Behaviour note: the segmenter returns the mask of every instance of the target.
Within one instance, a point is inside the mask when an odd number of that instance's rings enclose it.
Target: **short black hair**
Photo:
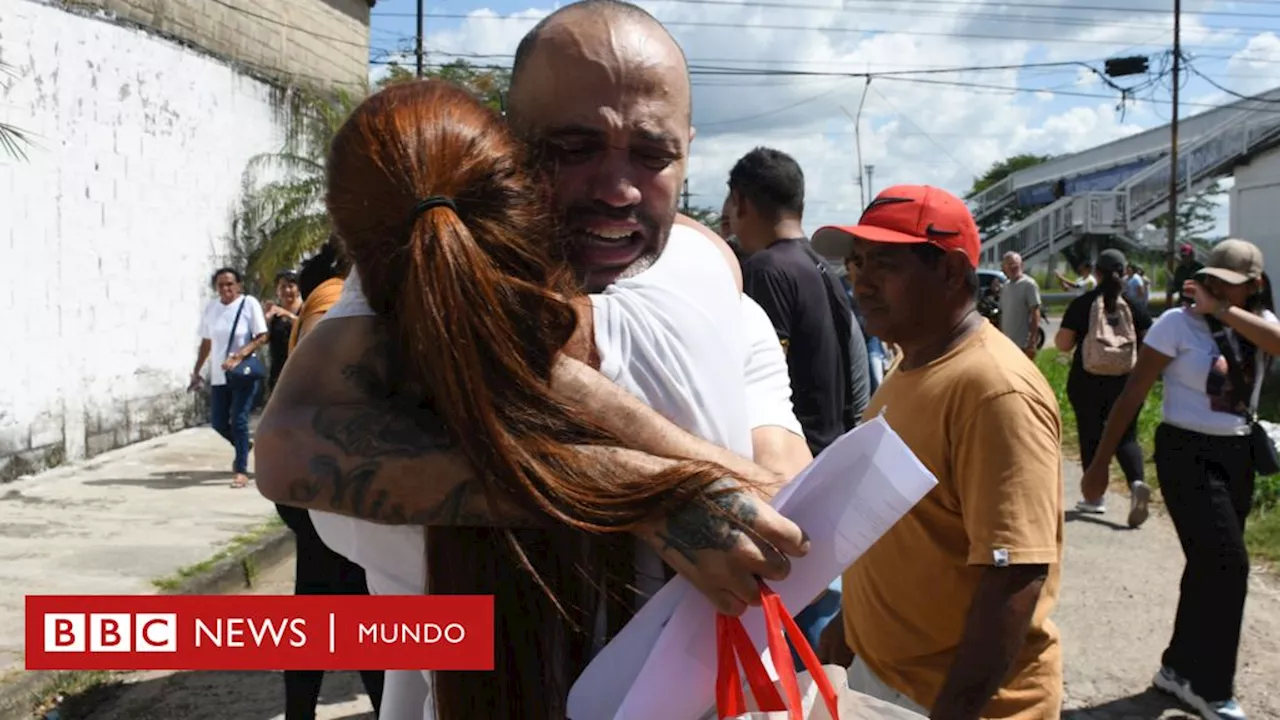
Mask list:
[[[291,269],[285,269],[276,273],[275,277],[275,281],[277,284],[283,280],[295,284],[298,282],[298,273]]]
[[[239,271],[230,267],[223,267],[214,271],[211,277],[210,282],[211,286],[216,287],[218,277],[223,274],[231,274],[237,283],[242,283],[242,277]]]
[[[765,147],[757,147],[742,157],[731,170],[728,183],[730,190],[749,200],[756,209],[770,220],[778,220],[784,213],[802,217],[804,208],[804,176],[799,164],[789,155],[781,151]]]
[[[345,256],[339,243],[335,237],[332,237],[312,256],[302,262],[300,271],[298,275],[299,293],[304,302],[314,289],[327,280],[338,277],[345,277],[349,271],[350,265]]]

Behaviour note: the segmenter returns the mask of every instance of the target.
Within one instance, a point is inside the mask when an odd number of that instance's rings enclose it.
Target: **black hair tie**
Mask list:
[[[428,197],[418,202],[415,206],[411,215],[411,221],[415,221],[424,213],[434,208],[441,207],[446,207],[457,213],[457,207],[453,200],[449,197],[436,195]]]

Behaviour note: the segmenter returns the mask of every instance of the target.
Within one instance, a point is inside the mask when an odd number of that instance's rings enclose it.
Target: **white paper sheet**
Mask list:
[[[879,416],[842,436],[775,496],[772,505],[807,532],[812,542],[807,557],[793,560],[791,575],[785,581],[770,584],[790,610],[797,614],[936,485],[935,478]],[[575,683],[569,695],[568,716],[573,720],[690,720],[701,717],[713,706],[716,669],[714,606],[681,576],[667,583],[599,654]],[[751,608],[741,619],[770,670],[763,615],[758,608]]]

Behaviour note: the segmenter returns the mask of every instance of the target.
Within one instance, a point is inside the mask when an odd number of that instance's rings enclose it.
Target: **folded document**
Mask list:
[[[807,557],[793,559],[790,577],[770,585],[792,612],[799,613],[937,484],[936,480],[880,416],[843,435],[775,496],[771,505],[806,531],[812,543]],[[574,720],[693,720],[704,716],[714,705],[716,670],[715,607],[682,576],[668,582],[593,660],[573,686],[569,695],[568,717]],[[768,655],[763,613],[751,607],[741,620],[775,679]]]

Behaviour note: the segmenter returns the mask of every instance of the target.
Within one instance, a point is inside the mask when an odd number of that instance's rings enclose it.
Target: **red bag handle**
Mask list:
[[[790,635],[803,664],[815,683],[832,719],[838,720],[837,695],[814,651],[777,594],[760,580],[761,596],[770,653],[786,698],[785,703],[771,681],[761,659],[739,619],[717,614],[717,648],[718,670],[716,684],[717,712],[720,720],[748,713],[738,673],[739,659],[759,710],[765,712],[788,711],[790,720],[803,720],[802,707],[797,675],[784,634]]]

